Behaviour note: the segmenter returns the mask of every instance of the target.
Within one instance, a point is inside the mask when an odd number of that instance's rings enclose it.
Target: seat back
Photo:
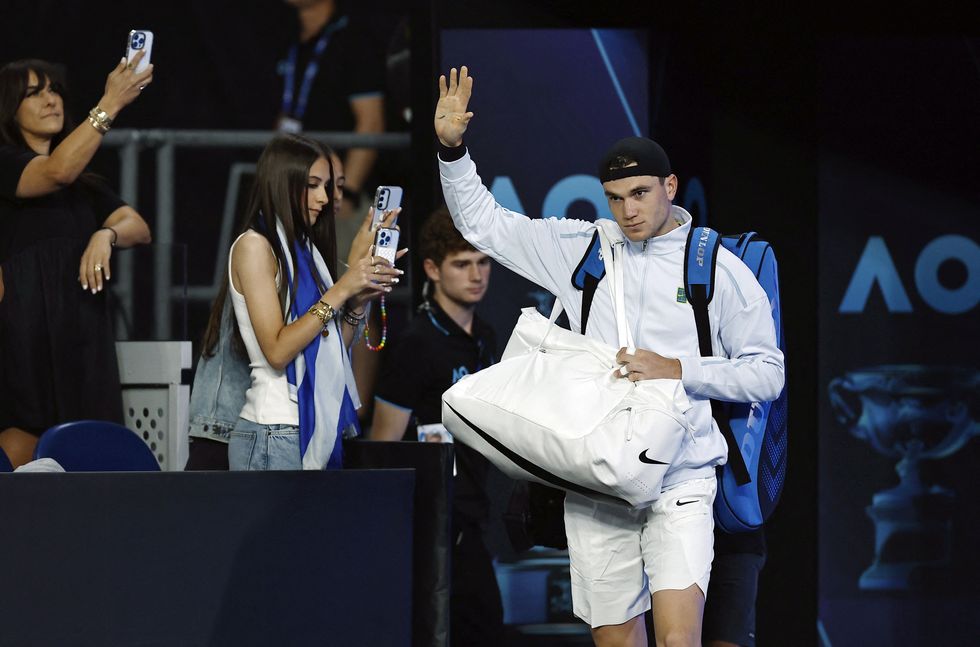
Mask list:
[[[50,428],[40,437],[35,452],[35,459],[47,457],[56,460],[67,472],[90,471],[160,471],[159,463],[147,445],[131,430],[116,423],[93,420],[83,420],[64,423]]]

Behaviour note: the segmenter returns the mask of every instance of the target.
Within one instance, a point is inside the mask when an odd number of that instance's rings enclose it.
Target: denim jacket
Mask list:
[[[213,357],[200,356],[192,386],[189,407],[189,436],[203,438],[227,443],[245,402],[245,394],[251,383],[249,360],[235,352],[231,345],[234,337],[234,321],[232,301],[229,297],[225,302],[221,317],[220,337]]]

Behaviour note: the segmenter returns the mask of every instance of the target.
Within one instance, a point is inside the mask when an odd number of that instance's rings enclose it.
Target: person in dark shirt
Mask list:
[[[468,244],[455,228],[446,209],[433,212],[420,231],[420,246],[426,278],[432,289],[431,299],[425,302],[405,334],[398,339],[384,359],[375,395],[375,411],[369,435],[370,440],[421,440],[438,442],[452,440],[441,423],[442,394],[459,379],[495,363],[496,343],[492,329],[476,316],[475,309],[487,291],[491,259]],[[453,537],[451,615],[451,645],[501,645],[503,626],[502,605],[490,554],[484,543],[483,534],[490,506],[486,488],[489,463],[474,450],[455,443],[455,472],[453,499]]]
[[[340,131],[360,133],[380,133],[384,131],[384,105],[383,92],[385,80],[384,46],[376,42],[365,28],[344,11],[338,0],[287,0],[297,11],[300,29],[298,42],[292,46],[279,67],[283,82],[283,91],[278,128],[288,132],[313,131]],[[348,195],[357,203],[367,186],[368,178],[377,158],[377,151],[369,148],[353,148],[344,154]]]
[[[84,172],[119,112],[136,98],[152,80],[153,66],[137,73],[141,52],[129,63],[123,58],[108,76],[104,93],[85,121],[75,129],[65,110],[65,84],[59,68],[42,60],[15,61],[0,68],[0,446],[15,467],[31,460],[39,436],[50,426],[71,420],[94,419],[122,422],[122,400],[111,322],[104,287],[111,277],[111,260],[114,248],[150,242],[150,230],[140,215],[117,197],[100,179]]]

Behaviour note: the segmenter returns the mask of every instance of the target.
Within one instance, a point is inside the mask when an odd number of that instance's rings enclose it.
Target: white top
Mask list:
[[[261,424],[285,424],[298,426],[299,422],[298,404],[290,399],[288,382],[284,371],[276,370],[269,364],[260,347],[250,320],[244,295],[237,291],[232,280],[231,259],[235,245],[241,239],[240,235],[232,245],[229,257],[229,294],[232,300],[238,327],[242,337],[250,360],[251,386],[246,392],[245,403],[239,417]],[[277,269],[275,280],[277,289],[280,285],[280,273]]]
[[[693,307],[678,301],[678,289],[683,287],[684,250],[692,219],[684,209],[674,206],[671,213],[682,225],[666,234],[637,243],[626,241],[623,257],[626,316],[636,347],[681,360],[682,382],[693,405],[687,416],[695,432],[686,438],[679,457],[664,476],[664,487],[689,479],[712,476],[714,467],[727,461],[727,445],[711,415],[710,399],[745,402],[776,399],[784,383],[783,354],[778,348],[769,300],[750,270],[728,250],[719,247],[714,295],[708,309],[714,348],[723,350],[725,357],[700,357]],[[439,161],[444,196],[457,228],[471,245],[560,298],[573,329],[580,330],[582,293],[572,285],[572,276],[594,235],[595,224],[575,219],[532,219],[499,206],[482,182],[468,153],[454,162]],[[590,312],[587,335],[617,347],[619,343],[608,280],[600,281]]]

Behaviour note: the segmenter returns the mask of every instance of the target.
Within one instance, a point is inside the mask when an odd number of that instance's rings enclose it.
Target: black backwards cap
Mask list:
[[[604,155],[600,164],[598,176],[602,183],[629,177],[646,176],[666,177],[672,174],[668,157],[663,148],[653,140],[642,137],[627,137],[616,142]],[[610,169],[611,165],[622,166],[616,163],[617,158],[623,158],[635,164],[621,168]]]

